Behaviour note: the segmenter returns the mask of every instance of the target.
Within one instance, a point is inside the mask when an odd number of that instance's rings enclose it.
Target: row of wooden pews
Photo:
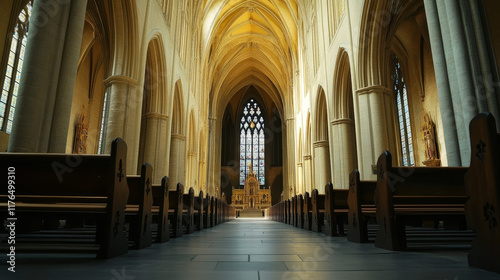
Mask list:
[[[0,153],[0,170],[3,170],[9,185],[0,189],[0,217],[4,225],[0,230],[1,245],[8,246],[8,236],[14,232],[17,238],[16,247],[26,251],[50,250],[53,244],[46,244],[46,236],[53,235],[52,239],[60,241],[67,236],[68,242],[90,235],[95,237],[83,244],[73,244],[68,248],[75,248],[75,251],[88,251],[89,247],[97,250],[97,258],[110,258],[126,254],[130,248],[139,249],[151,246],[153,242],[161,243],[177,237],[217,225],[235,217],[234,208],[214,197],[201,192],[195,197],[194,189],[190,188],[185,194],[183,184],[177,184],[175,190],[169,190],[168,177],[164,177],[159,185],[152,184],[152,166],[146,163],[142,166],[140,175],[125,176],[127,147],[124,141],[118,138],[112,142],[111,155],[28,154],[18,153]],[[43,231],[43,238],[36,238]],[[67,233],[79,233],[71,235]]]
[[[347,202],[348,190],[334,189],[332,184],[330,183],[325,186],[325,194],[320,194],[316,188],[312,191],[311,195],[307,192],[303,195],[301,194],[294,196],[290,199],[282,201],[268,209],[268,215],[271,219],[289,224],[301,228],[318,232],[323,232],[329,236],[333,236],[344,235],[344,224],[347,219],[348,207]]]
[[[344,223],[348,224],[347,239],[353,242],[368,242],[369,221],[376,221],[377,226],[375,246],[390,250],[407,250],[407,225],[420,226],[425,222],[443,223],[445,229],[473,230],[475,234],[468,257],[469,265],[495,272],[500,274],[500,136],[497,132],[495,119],[488,113],[477,115],[470,123],[471,157],[470,167],[393,167],[391,154],[386,151],[381,154],[377,163],[377,181],[361,181],[358,170],[354,170],[350,175],[349,190],[337,190],[330,184],[326,185],[324,195],[318,194],[318,190],[313,190],[312,194],[298,195],[272,206],[268,211],[268,215],[271,219],[303,228],[325,233],[330,236],[344,235]]]

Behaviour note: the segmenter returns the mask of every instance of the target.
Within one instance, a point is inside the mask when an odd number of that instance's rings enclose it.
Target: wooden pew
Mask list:
[[[204,217],[203,215],[204,223],[204,227],[207,228],[211,227],[212,225],[211,220],[213,215],[212,214],[211,198],[209,194],[207,193],[205,198],[204,199]]]
[[[285,202],[285,211],[286,219],[285,223],[292,225],[291,210],[291,199],[287,199]]]
[[[303,219],[303,229],[307,230],[311,230],[312,228],[312,209],[311,200],[310,196],[308,192],[305,192],[304,196],[303,205],[303,210],[304,214]]]
[[[125,142],[118,138],[112,141],[111,155],[84,155],[48,154],[4,153],[0,155],[0,166],[2,170],[9,171],[15,188],[9,193],[7,187],[0,189],[0,210],[5,220],[8,212],[8,201],[15,201],[14,217],[18,218],[16,225],[24,218],[39,217],[50,219],[97,218],[96,240],[100,245],[97,255],[98,258],[109,258],[128,253],[128,246],[124,223],[125,219],[125,208],[129,194],[127,183],[125,176],[127,147]]]
[[[466,189],[469,199],[466,204],[466,209],[467,225],[477,234],[472,243],[472,248],[468,255],[468,261],[469,265],[498,273],[500,273],[500,136],[497,132],[495,119],[490,113],[483,113],[475,117],[470,123],[471,157],[470,167],[465,176]]]
[[[291,219],[292,225],[296,227],[297,225],[297,197],[296,195],[291,198]]]
[[[375,217],[376,211],[374,197],[377,181],[361,181],[359,171],[354,169],[350,174],[348,202],[349,209],[348,214],[348,221],[349,227],[347,237],[348,240],[352,242],[363,243],[368,242],[368,232],[367,225],[370,217]]]
[[[172,232],[171,236],[175,238],[181,237],[183,234],[183,199],[184,187],[181,183],[177,183],[176,190],[169,190],[169,212],[168,210],[169,215],[168,219],[170,220],[171,228],[171,232]]]
[[[152,188],[153,200],[152,213],[156,220],[158,225],[157,229],[156,242],[161,243],[168,241],[170,237],[168,218],[169,204],[169,192],[168,188],[169,180],[167,176],[163,176],[162,180],[160,185],[153,185]]]
[[[150,164],[146,163],[141,167],[141,176],[133,176],[127,175],[127,182],[129,189],[129,196],[125,212],[130,218],[129,239],[135,242],[134,248],[139,249],[151,246],[152,240],[151,228],[152,212],[151,212],[153,200],[151,188],[152,178],[152,168]]]
[[[194,201],[195,199],[194,194],[194,190],[191,186],[187,194],[183,194],[183,225],[185,228],[185,232],[186,234],[190,234],[194,232],[195,227],[194,216]]]
[[[304,200],[302,194],[298,194],[296,200],[296,211],[297,221],[296,226],[300,228],[303,228],[304,208],[303,209],[304,204]]]
[[[319,195],[318,189],[314,189],[311,194],[311,202],[312,212],[311,219],[312,217],[311,226],[312,231],[317,232],[321,232],[323,227],[324,221],[324,202],[325,196],[323,195]]]
[[[203,191],[200,191],[198,196],[196,198],[195,196],[194,207],[194,211],[195,209],[194,215],[195,229],[199,231],[203,230],[204,228],[204,195]]]
[[[464,207],[467,197],[465,190],[464,175],[468,168],[462,167],[392,167],[392,155],[387,150],[378,158],[378,177],[375,195],[376,217],[379,228],[375,242],[376,247],[392,250],[406,250],[406,238],[405,225],[410,222],[420,221],[424,219],[443,220],[456,220],[465,219]]]
[[[210,208],[211,206],[211,227],[212,227],[216,226],[217,218],[216,219],[217,213],[217,208],[216,204],[217,200],[216,198],[212,196],[210,199],[211,199]]]
[[[344,223],[347,219],[348,207],[347,199],[349,190],[345,189],[333,189],[332,183],[328,183],[325,187],[324,204],[324,231],[325,235],[332,236],[344,235]],[[317,204],[320,206],[323,204]]]

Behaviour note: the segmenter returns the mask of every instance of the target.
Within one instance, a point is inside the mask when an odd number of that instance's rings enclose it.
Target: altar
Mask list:
[[[271,192],[270,188],[261,188],[258,181],[257,176],[253,171],[251,164],[249,165],[250,171],[247,175],[245,180],[244,189],[235,189],[233,186],[232,195],[232,204],[237,210],[237,212],[244,210],[250,209],[261,210],[265,209],[271,206]]]

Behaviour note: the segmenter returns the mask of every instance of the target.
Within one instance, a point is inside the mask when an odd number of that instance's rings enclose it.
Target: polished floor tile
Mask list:
[[[70,254],[42,253],[34,254],[18,253],[16,261],[16,274],[8,272],[4,253],[0,258],[0,279],[61,279],[78,280],[83,279],[146,280],[163,279],[173,280],[180,279],[240,279],[244,280],[291,279],[347,279],[366,280],[380,279],[409,280],[426,279],[457,280],[480,279],[485,280],[500,279],[500,275],[467,266],[467,249],[459,248],[442,248],[438,250],[419,250],[400,252],[393,252],[376,248],[373,243],[361,244],[348,242],[345,237],[327,237],[322,234],[296,228],[292,226],[264,219],[236,219],[221,225],[175,239],[140,250],[130,250],[127,255],[107,260],[97,260],[93,254]]]

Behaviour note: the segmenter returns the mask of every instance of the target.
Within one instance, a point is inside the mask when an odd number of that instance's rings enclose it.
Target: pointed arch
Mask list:
[[[170,155],[169,160],[169,166],[170,188],[174,189],[177,183],[181,183],[186,184],[185,180],[186,178],[186,137],[184,133],[184,104],[182,99],[183,95],[181,83],[179,79],[175,84],[174,91],[174,95],[172,112],[171,129]]]
[[[339,48],[333,80],[334,84],[333,101],[333,120],[331,124],[332,136],[332,142],[337,143],[333,146],[333,154],[336,155],[333,159],[333,178],[334,188],[348,188],[350,172],[357,167],[357,155],[355,121],[351,71],[348,52],[343,48]]]
[[[320,193],[324,193],[324,186],[329,182],[331,182],[331,173],[330,150],[329,144],[328,113],[327,107],[326,94],[323,87],[319,86],[318,88],[315,106],[314,137],[313,147],[314,165],[314,184],[311,190],[317,188]]]
[[[166,173],[166,161],[165,156],[167,149],[166,142],[164,139],[167,127],[166,102],[166,82],[164,73],[166,67],[164,49],[161,35],[155,34],[148,44],[144,77],[141,120],[137,171],[139,174],[142,164],[147,162],[153,165],[153,183],[161,183],[161,179]]]

